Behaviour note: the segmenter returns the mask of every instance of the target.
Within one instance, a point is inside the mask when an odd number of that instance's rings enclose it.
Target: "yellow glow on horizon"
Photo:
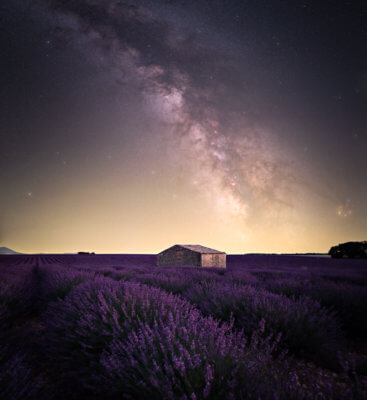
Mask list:
[[[34,195],[29,201],[16,209],[8,218],[9,228],[2,244],[19,252],[30,253],[44,252],[55,253],[86,251],[94,251],[98,253],[139,253],[154,254],[176,243],[189,244],[199,244],[225,251],[230,254],[240,254],[254,252],[277,253],[310,252],[327,252],[332,245],[351,238],[362,239],[362,228],[353,227],[353,231],[343,230],[337,224],[337,216],[335,224],[325,223],[322,228],[315,229],[316,223],[320,216],[309,211],[286,209],[277,217],[277,211],[256,218],[256,210],[251,210],[255,215],[248,221],[246,212],[240,219],[239,206],[224,190],[218,204],[204,193],[191,192],[184,184],[181,188],[174,183],[165,186],[164,190],[153,182],[146,183],[138,179],[132,179],[127,187],[116,187],[115,180],[107,181],[97,188],[92,182],[84,182],[83,186],[77,185],[58,189],[63,196],[58,196],[57,192],[42,201]]]

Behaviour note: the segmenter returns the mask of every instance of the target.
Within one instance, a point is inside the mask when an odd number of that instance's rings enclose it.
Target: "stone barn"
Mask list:
[[[199,245],[181,245],[177,244],[161,252],[157,256],[157,266],[189,266],[212,267],[226,268],[226,253],[216,250]]]

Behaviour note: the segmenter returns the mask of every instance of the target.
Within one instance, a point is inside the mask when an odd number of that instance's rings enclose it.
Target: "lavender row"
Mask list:
[[[233,317],[237,328],[243,329],[247,335],[251,335],[263,319],[265,323],[265,332],[274,336],[280,335],[280,344],[286,349],[297,356],[315,361],[322,365],[334,368],[337,364],[337,352],[342,336],[341,328],[336,313],[321,306],[318,302],[306,297],[301,297],[297,299],[271,293],[261,288],[235,283],[228,283],[218,275],[199,271],[186,275],[182,272],[176,271],[175,275],[171,272],[156,274],[147,274],[136,277],[145,283],[162,288],[170,292],[178,294],[197,306],[205,315],[211,315],[224,321],[228,321]]]
[[[17,319],[30,313],[32,304],[31,300],[34,294],[34,290],[33,273],[32,268],[14,267],[11,269],[0,268],[0,324],[2,328],[0,338],[4,333],[4,329],[9,328]]]
[[[293,272],[251,271],[237,268],[226,271],[204,271],[192,268],[183,269],[169,268],[165,270],[160,269],[153,272],[147,272],[136,275],[136,279],[160,287],[173,293],[181,294],[195,285],[205,281],[211,281],[218,282],[220,286],[231,285],[252,285],[260,290],[264,290],[296,299],[304,297],[309,297],[318,302],[324,307],[330,310],[335,311],[344,331],[353,336],[367,337],[367,286],[353,284],[342,281],[341,277],[330,279],[306,271],[302,274]],[[362,278],[358,283],[364,283]]]
[[[355,285],[349,283],[343,282],[328,281],[323,279],[317,279],[313,278],[303,279],[297,276],[292,276],[281,279],[265,282],[264,287],[270,291],[292,297],[298,298],[302,296],[308,296],[318,301],[327,308],[335,310],[342,321],[343,329],[354,336],[367,337],[367,287]]]
[[[181,298],[157,289],[133,283],[118,283],[106,278],[96,278],[75,288],[64,298],[50,304],[45,316],[48,335],[48,350],[57,357],[61,366],[68,369],[66,378],[80,382],[84,388],[91,388],[94,394],[103,392],[109,396],[132,398],[188,399],[235,398],[273,398],[274,389],[279,393],[288,391],[287,380],[274,377],[270,361],[273,347],[269,342],[253,340],[250,347],[242,333],[233,331],[232,326],[203,316],[196,308]]]

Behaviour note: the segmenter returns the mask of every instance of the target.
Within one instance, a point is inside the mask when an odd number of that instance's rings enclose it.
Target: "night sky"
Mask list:
[[[110,0],[1,0],[0,13],[0,244],[23,252],[71,252],[80,250],[122,253],[155,253],[176,243],[200,244],[233,253],[258,252],[327,252],[331,245],[346,241],[367,239],[367,161],[366,108],[367,72],[366,59],[367,7],[358,1],[238,0],[124,1]]]

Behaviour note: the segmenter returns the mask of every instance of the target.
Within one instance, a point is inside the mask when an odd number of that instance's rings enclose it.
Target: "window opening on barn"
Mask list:
[[[181,250],[177,250],[176,253],[176,257],[177,261],[182,261],[182,257],[183,253]]]

